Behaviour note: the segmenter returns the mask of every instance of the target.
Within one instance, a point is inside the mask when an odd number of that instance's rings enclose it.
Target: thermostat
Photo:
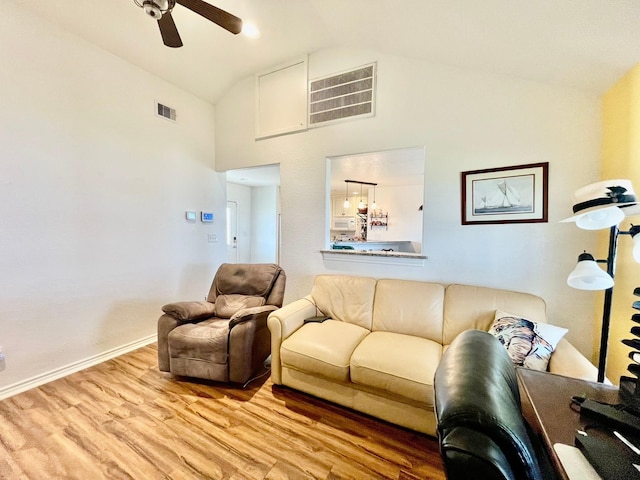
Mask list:
[[[196,212],[194,211],[186,211],[186,215],[185,213],[186,219],[188,221],[196,221]]]
[[[201,212],[201,221],[204,222],[213,222],[214,218],[214,216],[212,212]]]

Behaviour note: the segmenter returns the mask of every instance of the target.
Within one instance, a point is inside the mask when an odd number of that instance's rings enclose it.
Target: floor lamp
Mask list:
[[[640,226],[631,226],[630,231],[620,231],[618,225],[625,217],[627,213],[639,213],[635,207],[637,200],[629,180],[608,180],[583,187],[574,193],[574,216],[562,221],[565,222],[575,222],[579,228],[590,230],[609,228],[609,242],[607,259],[595,260],[593,256],[585,251],[578,258],[578,263],[567,279],[568,285],[576,289],[589,290],[605,290],[600,341],[597,382],[603,382],[605,377],[614,282],[618,237],[622,235],[630,235],[634,241],[634,258],[640,262]],[[606,272],[599,267],[596,263],[606,263]]]
[[[629,231],[620,231],[616,224],[610,228],[608,255],[606,259],[600,259],[596,260],[588,253],[581,254],[578,259],[578,264],[567,280],[568,285],[576,289],[589,290],[605,290],[604,298],[598,367],[597,382],[603,382],[605,377],[612,303],[618,235],[631,235],[634,239],[634,253],[637,245],[640,251],[640,237],[635,237],[640,231],[640,226],[632,226]],[[596,263],[606,263],[606,272],[599,268]]]

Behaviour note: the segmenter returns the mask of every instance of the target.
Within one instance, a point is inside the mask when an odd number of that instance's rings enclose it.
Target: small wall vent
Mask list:
[[[176,116],[176,110],[172,108],[162,104],[158,102],[156,102],[156,114],[161,117],[171,120],[175,122],[177,117]]]
[[[348,118],[375,115],[375,86],[376,63],[373,63],[356,69],[310,81],[309,93],[309,126],[318,126]]]

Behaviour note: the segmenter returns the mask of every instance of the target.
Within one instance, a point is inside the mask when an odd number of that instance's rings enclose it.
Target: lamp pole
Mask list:
[[[613,286],[605,290],[600,342],[598,373],[597,381],[600,383],[604,382],[606,371],[609,332],[610,326],[612,304]],[[610,228],[609,243],[609,247],[607,259],[599,262],[607,263],[607,272],[613,279],[615,274],[615,268],[618,236],[620,232],[618,226],[615,225]]]

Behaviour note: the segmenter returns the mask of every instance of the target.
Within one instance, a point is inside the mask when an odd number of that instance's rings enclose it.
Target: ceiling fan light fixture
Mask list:
[[[258,28],[254,23],[250,22],[243,22],[242,27],[242,31],[241,33],[245,36],[249,38],[254,39],[260,38],[261,34],[259,29]]]
[[[155,19],[161,18],[162,14],[159,8],[154,4],[148,4],[144,6],[144,10],[146,14]]]
[[[142,2],[142,7],[146,14],[155,19],[159,19],[163,14],[163,9],[165,12],[168,8],[168,4],[167,0],[146,0]]]
[[[173,9],[177,3],[228,31],[233,34],[237,34],[241,32],[243,23],[241,19],[232,14],[214,6],[202,0],[133,0],[134,4],[143,9],[148,16],[156,20],[164,43],[168,47],[175,48],[183,46],[183,44],[171,14]]]

